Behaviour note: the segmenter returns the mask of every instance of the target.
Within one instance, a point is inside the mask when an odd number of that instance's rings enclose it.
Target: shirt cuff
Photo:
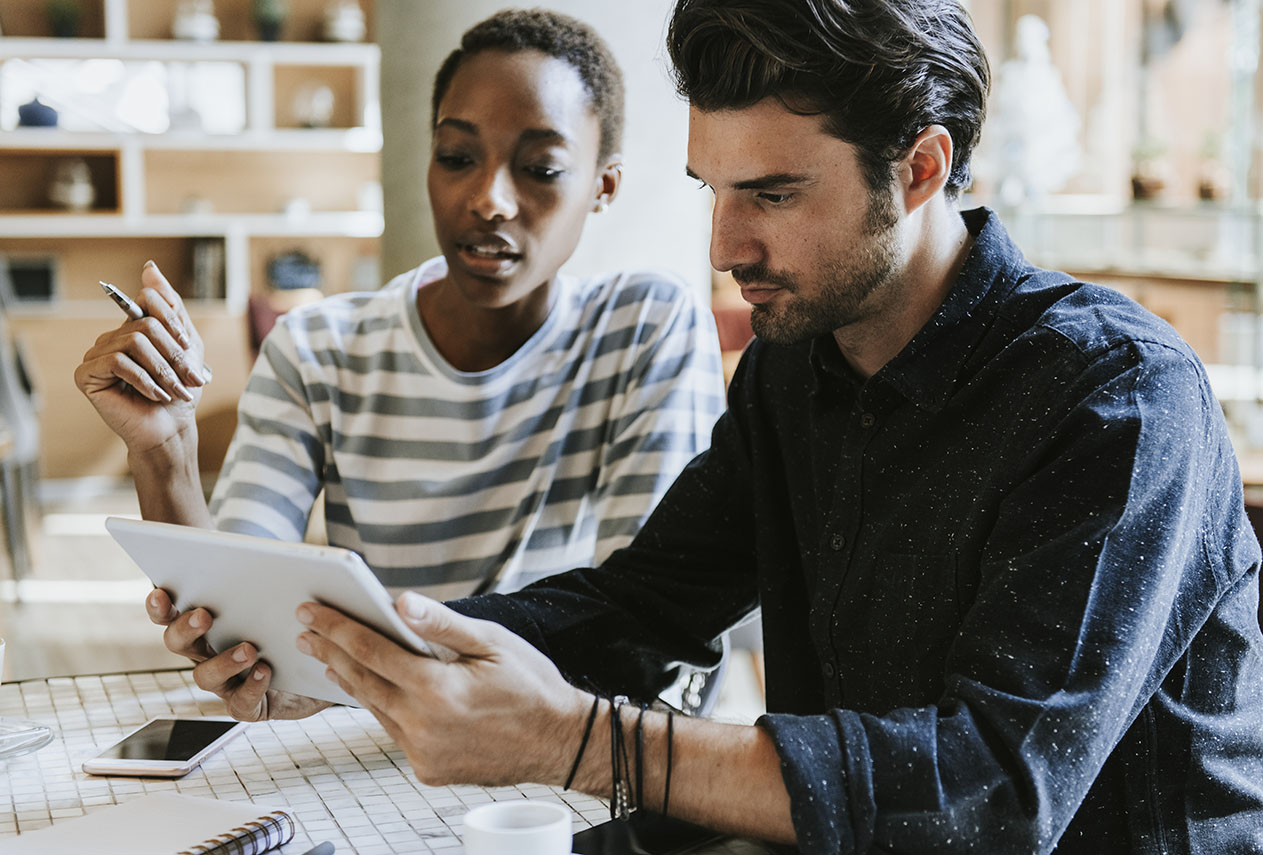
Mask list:
[[[875,808],[872,795],[871,767],[866,748],[867,742],[858,714],[837,710],[824,715],[804,716],[777,714],[764,715],[755,723],[769,733],[780,759],[782,776],[790,799],[791,817],[800,850],[805,855],[835,855],[840,852],[865,852],[872,846]]]

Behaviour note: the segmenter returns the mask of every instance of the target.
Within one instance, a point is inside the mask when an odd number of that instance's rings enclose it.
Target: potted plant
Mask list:
[[[287,0],[253,0],[252,7],[252,16],[258,29],[260,41],[277,41],[280,37],[281,30],[288,13]]]
[[[81,9],[78,0],[48,0],[46,8],[50,29],[55,37],[72,37],[77,36],[81,14]]]

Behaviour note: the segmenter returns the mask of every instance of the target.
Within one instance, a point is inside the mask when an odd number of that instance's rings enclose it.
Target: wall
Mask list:
[[[670,0],[633,0],[619,4],[558,0],[537,4],[586,20],[608,41],[624,73],[627,95],[627,118],[625,134],[625,180],[618,199],[605,214],[590,217],[585,234],[567,270],[580,275],[624,267],[664,267],[678,271],[704,293],[709,293],[709,196],[686,177],[687,105],[676,97],[668,79],[664,42]],[[437,253],[425,185],[430,145],[430,89],[437,68],[469,26],[506,6],[504,0],[380,0],[377,4],[379,41],[382,47],[383,177],[386,229],[383,239],[383,280]]]

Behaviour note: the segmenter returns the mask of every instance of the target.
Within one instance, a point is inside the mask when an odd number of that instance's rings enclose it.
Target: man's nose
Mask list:
[[[751,264],[762,260],[760,247],[752,231],[748,216],[742,213],[733,202],[717,197],[712,212],[712,233],[710,245],[710,262],[715,269],[722,272],[743,265]]]

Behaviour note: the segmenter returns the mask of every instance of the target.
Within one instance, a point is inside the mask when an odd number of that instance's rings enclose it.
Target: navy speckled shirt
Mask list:
[[[759,603],[763,605],[768,715],[759,721],[776,742],[802,852],[1262,853],[1263,849],[1263,644],[1258,621],[1260,548],[1244,517],[1240,477],[1221,414],[1197,357],[1169,326],[1116,293],[1029,266],[990,211],[963,214],[976,241],[954,288],[933,318],[896,357],[865,382],[853,376],[829,336],[797,347],[754,342],[742,361],[711,445],[681,475],[634,542],[600,567],[555,577],[515,595],[461,601],[461,611],[501,621],[542,649],[578,684],[645,695],[662,683],[661,669],[675,661],[714,664],[716,635]]]

